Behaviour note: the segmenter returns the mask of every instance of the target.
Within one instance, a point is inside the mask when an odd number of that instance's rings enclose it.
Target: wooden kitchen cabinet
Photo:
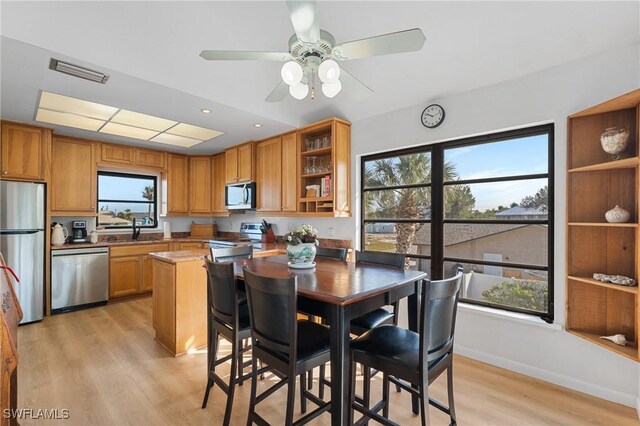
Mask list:
[[[213,216],[228,216],[229,213],[225,206],[226,161],[226,155],[223,153],[211,157],[211,176],[212,180],[211,189],[211,211]]]
[[[113,163],[130,165],[134,165],[134,148],[129,146],[118,145],[104,144],[104,142],[101,146],[101,162]]]
[[[138,166],[160,169],[165,169],[165,163],[166,153],[164,152],[145,149],[135,149],[135,164]]]
[[[96,142],[66,137],[54,137],[52,145],[51,178],[51,199],[50,203],[52,215],[65,216],[97,216],[96,208],[97,192],[96,151]]]
[[[256,143],[256,169],[257,189],[256,207],[258,212],[280,212],[282,203],[281,197],[282,179],[282,144],[280,136]]]
[[[187,156],[172,154],[168,154],[167,189],[168,214],[186,214],[189,210],[189,162]]]
[[[140,294],[149,292],[153,290],[152,258],[148,254],[152,252],[160,252],[169,251],[170,246],[169,243],[158,243],[154,244],[140,244],[112,247],[110,250],[110,260],[109,295],[110,299],[115,298]]]
[[[200,214],[211,215],[211,198],[212,194],[211,187],[211,157],[189,157],[189,214]]]
[[[1,178],[12,179],[33,180],[37,181],[44,180],[45,166],[45,162],[48,157],[48,142],[51,136],[51,130],[14,123],[2,122],[1,125]]]
[[[226,161],[226,183],[230,184],[239,183],[250,182],[254,180],[255,155],[254,156],[255,146],[254,142],[247,142],[247,143],[234,147],[230,148],[225,151]]]
[[[109,290],[109,297],[114,298],[136,294],[140,292],[141,275],[140,256],[125,256],[127,257],[111,258],[110,263],[109,279],[110,283]]]
[[[296,190],[297,186],[296,173],[297,156],[296,145],[296,133],[293,132],[256,143],[256,154],[257,212],[296,212]]]

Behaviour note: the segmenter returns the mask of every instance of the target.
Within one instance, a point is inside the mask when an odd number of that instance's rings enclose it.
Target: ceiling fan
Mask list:
[[[282,80],[266,99],[267,103],[283,101],[287,93],[299,100],[304,99],[310,92],[312,100],[315,96],[316,77],[319,77],[323,94],[331,99],[343,89],[356,100],[362,100],[374,91],[338,65],[337,61],[342,61],[367,57],[421,50],[426,39],[422,31],[418,28],[406,30],[338,44],[330,33],[318,27],[316,0],[288,0],[287,5],[295,32],[289,40],[289,52],[228,51],[224,50],[203,50],[199,55],[206,60],[261,60],[285,62],[281,71]]]

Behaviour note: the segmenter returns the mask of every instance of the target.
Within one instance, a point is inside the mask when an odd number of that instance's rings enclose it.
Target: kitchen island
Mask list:
[[[174,356],[182,355],[190,350],[207,346],[207,278],[203,258],[210,253],[209,249],[193,249],[187,250],[149,253],[153,260],[153,325],[155,332],[155,339]],[[278,255],[286,252],[284,245],[270,244],[255,244],[254,257],[261,257]]]

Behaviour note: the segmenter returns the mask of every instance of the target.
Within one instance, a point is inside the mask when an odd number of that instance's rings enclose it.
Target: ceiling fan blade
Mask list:
[[[317,9],[315,0],[288,0],[287,4],[292,23],[297,37],[300,40],[307,43],[315,43],[320,40],[320,32],[317,20]]]
[[[343,68],[341,68],[340,76],[339,78],[342,85],[343,90],[351,97],[356,100],[360,101],[365,99],[373,93],[373,90],[367,86],[358,79],[348,72]]]
[[[203,50],[200,54],[201,57],[207,60],[255,60],[278,61],[286,62],[292,59],[292,55],[290,53],[280,52],[266,52],[244,51],[207,50]]]
[[[422,31],[418,28],[408,30],[376,36],[359,40],[343,43],[333,47],[332,52],[332,58],[339,60],[344,60],[398,53],[414,51],[420,50],[423,46],[426,38]]]
[[[279,102],[285,99],[285,98],[289,92],[289,87],[284,81],[280,81],[280,82],[267,97],[265,100],[268,102]]]

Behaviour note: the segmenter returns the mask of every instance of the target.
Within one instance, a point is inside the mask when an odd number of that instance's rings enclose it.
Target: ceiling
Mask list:
[[[332,33],[338,43],[416,27],[421,28],[428,39],[422,51],[342,62],[342,66],[375,91],[366,101],[354,101],[344,92],[332,99],[320,97],[298,101],[288,96],[281,104],[263,101],[279,81],[281,62],[206,61],[198,56],[203,49],[287,51],[287,41],[293,32],[285,1],[135,2],[92,1],[88,2],[0,2],[1,106],[1,118],[33,123],[40,89],[226,132],[221,136],[188,149],[175,147],[170,150],[195,154],[210,154],[249,139],[259,139],[330,116],[338,116],[353,122],[438,98],[519,77],[581,58],[640,41],[640,6],[638,2],[533,2],[319,1],[318,8],[320,27]],[[48,70],[51,56],[111,74],[105,86]],[[57,133],[152,147],[154,143],[103,135],[61,127],[53,127]],[[200,113],[201,107],[213,111],[208,115]],[[254,128],[253,123],[263,123],[263,128]]]

